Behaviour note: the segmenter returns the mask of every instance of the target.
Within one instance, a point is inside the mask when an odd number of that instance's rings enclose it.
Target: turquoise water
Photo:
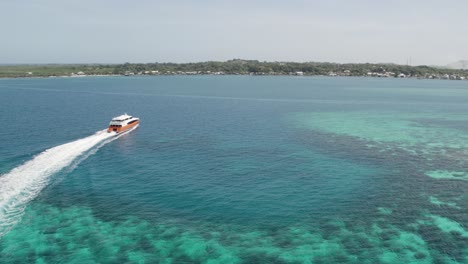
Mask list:
[[[165,77],[130,77],[11,79],[0,79],[0,123],[5,124],[0,132],[0,263],[468,263],[468,198],[466,194],[468,181],[468,82],[456,81],[306,77],[194,76],[169,76]],[[140,117],[141,127],[117,138],[102,132],[110,118],[125,112]]]

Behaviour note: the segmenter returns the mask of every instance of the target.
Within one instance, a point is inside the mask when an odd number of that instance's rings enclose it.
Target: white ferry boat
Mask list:
[[[139,124],[139,118],[135,117],[133,117],[125,113],[124,115],[118,116],[113,118],[109,125],[107,132],[114,132],[119,133],[127,131],[133,128],[136,128]]]

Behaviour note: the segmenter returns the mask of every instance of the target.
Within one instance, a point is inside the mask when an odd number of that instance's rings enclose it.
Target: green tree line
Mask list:
[[[327,75],[331,73],[335,73],[353,76],[365,76],[368,72],[379,73],[392,72],[396,74],[404,73],[403,74],[412,76],[443,75],[447,74],[451,75],[468,76],[468,70],[456,70],[424,66],[414,66],[391,64],[373,64],[367,63],[361,64],[347,63],[349,64],[330,63],[308,62],[268,62],[264,61],[236,59],[222,62],[214,61],[191,63],[143,63],[105,64],[59,64],[37,65],[6,65],[0,66],[0,77],[35,77],[58,76],[69,76],[81,72],[87,75],[109,75],[113,74],[120,75],[131,73],[135,74],[149,72],[157,72],[159,74],[183,74],[187,72],[201,74],[207,74],[219,72],[226,74],[249,74],[284,75],[299,72],[303,72],[304,75]]]

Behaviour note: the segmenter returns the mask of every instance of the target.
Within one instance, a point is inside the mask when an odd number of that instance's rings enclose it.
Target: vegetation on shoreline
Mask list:
[[[207,62],[187,63],[148,63],[144,64],[138,63],[112,64],[57,64],[35,65],[6,65],[0,66],[0,77],[40,77],[63,76],[104,75],[165,75],[188,74],[219,74],[242,75],[303,75],[312,76],[317,75],[340,76],[361,76],[384,77],[411,77],[437,79],[468,79],[468,70],[457,70],[440,68],[425,66],[414,66],[391,64],[372,64],[368,63],[362,64],[350,63],[346,64],[330,63],[308,62],[301,63],[295,62],[262,62],[254,60],[245,60],[235,59],[223,62],[211,61]]]

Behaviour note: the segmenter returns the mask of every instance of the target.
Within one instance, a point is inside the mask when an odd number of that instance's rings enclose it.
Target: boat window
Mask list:
[[[128,123],[129,124],[131,124],[137,122],[139,120],[133,120]]]

